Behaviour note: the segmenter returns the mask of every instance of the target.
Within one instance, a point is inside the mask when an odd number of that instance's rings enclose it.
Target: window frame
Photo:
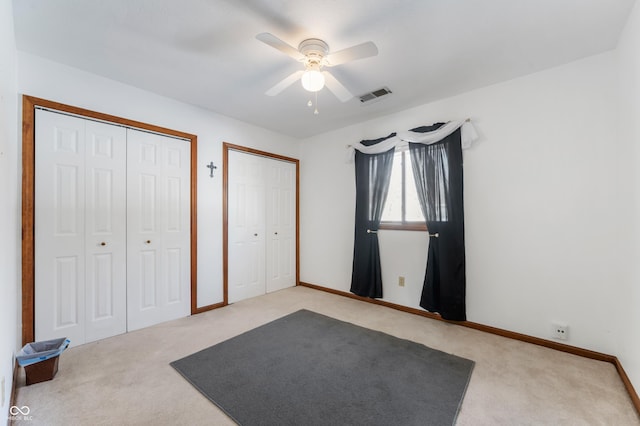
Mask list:
[[[401,153],[401,198],[402,201],[401,206],[401,211],[402,221],[381,221],[378,229],[385,230],[393,230],[416,231],[428,232],[426,221],[406,221],[406,170],[408,159],[410,154],[408,149],[403,149],[395,153]]]

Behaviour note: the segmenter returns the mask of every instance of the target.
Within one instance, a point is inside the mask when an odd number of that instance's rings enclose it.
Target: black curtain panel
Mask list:
[[[418,194],[430,236],[427,264],[420,305],[428,311],[440,313],[443,319],[461,321],[466,320],[465,294],[466,281],[465,264],[463,185],[463,166],[460,128],[453,133],[437,143],[429,145],[414,143],[409,144],[412,166]],[[415,132],[426,132],[435,130],[444,124],[440,123],[432,126],[425,126],[411,130]]]
[[[382,284],[378,235],[378,229],[388,191],[395,147],[386,152],[378,154],[366,154],[356,151],[355,156],[356,201],[355,222],[355,234],[351,292],[362,297],[382,298]],[[368,146],[373,145],[396,135],[392,134],[386,138],[360,142]]]

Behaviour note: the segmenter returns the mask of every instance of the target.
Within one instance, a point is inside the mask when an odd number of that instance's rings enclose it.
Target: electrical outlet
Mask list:
[[[567,340],[568,338],[568,326],[569,325],[561,323],[556,322],[552,323],[552,336],[557,339],[562,340]]]
[[[404,287],[405,285],[405,277],[403,276],[399,276],[398,280],[398,284],[400,287]]]

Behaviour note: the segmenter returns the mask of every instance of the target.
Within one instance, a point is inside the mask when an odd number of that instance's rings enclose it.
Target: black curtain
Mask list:
[[[465,264],[463,185],[463,166],[460,128],[441,141],[430,145],[415,143],[409,143],[412,166],[418,194],[430,236],[426,271],[420,306],[432,312],[439,312],[443,319],[459,321],[466,321],[465,292],[466,283]],[[436,130],[445,123],[411,129],[415,132],[426,132]]]
[[[382,298],[382,284],[380,260],[378,237],[377,233],[380,222],[385,201],[387,196],[394,154],[394,148],[386,152],[378,154],[366,154],[356,151],[355,156],[356,201],[355,222],[355,234],[351,292],[362,297]],[[375,140],[364,141],[360,142],[367,146],[373,145],[395,135],[395,133],[387,137]]]

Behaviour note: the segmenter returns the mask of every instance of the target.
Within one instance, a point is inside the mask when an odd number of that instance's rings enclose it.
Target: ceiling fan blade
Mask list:
[[[301,77],[304,72],[302,69],[291,74],[287,77],[268,90],[265,94],[269,96],[274,96],[280,93],[292,84],[301,78]]]
[[[333,66],[356,60],[378,55],[378,50],[376,46],[373,42],[366,42],[361,44],[329,54],[327,58],[327,66]]]
[[[325,78],[325,85],[341,102],[345,102],[354,97],[333,75],[327,71],[321,71]]]
[[[299,61],[304,59],[304,55],[295,48],[291,46],[277,37],[269,33],[259,33],[255,38],[270,46],[278,50]]]

